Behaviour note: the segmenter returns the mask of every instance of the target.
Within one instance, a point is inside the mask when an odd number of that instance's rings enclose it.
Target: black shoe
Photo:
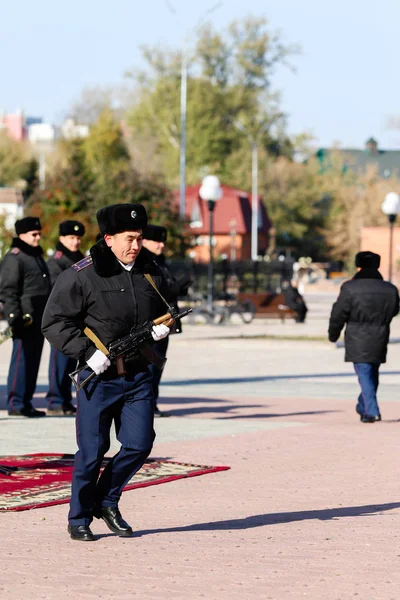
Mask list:
[[[31,418],[45,417],[46,415],[45,411],[40,411],[33,408],[34,407],[30,407],[28,408],[24,408],[20,410],[12,410],[8,412],[9,417],[10,416],[21,416]]]
[[[115,533],[121,536],[127,537],[132,535],[133,531],[129,524],[123,519],[119,510],[118,507],[102,507],[95,509],[93,513],[95,517],[99,519],[102,518],[110,530]]]
[[[95,541],[95,538],[89,526],[85,525],[74,526],[68,525],[68,531],[70,536],[73,540],[82,541]]]
[[[361,422],[366,423],[374,423],[380,421],[381,421],[381,415],[374,416],[370,416],[362,415],[360,417]]]
[[[161,418],[162,417],[169,417],[169,414],[163,411],[160,411],[158,407],[157,406],[154,410],[154,416],[157,417]]]

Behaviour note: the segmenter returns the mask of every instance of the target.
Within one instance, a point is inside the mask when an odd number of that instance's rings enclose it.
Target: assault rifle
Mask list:
[[[93,331],[86,327],[84,330],[85,335],[92,340],[98,350],[101,350],[117,368],[118,375],[122,376],[126,373],[125,368],[125,361],[138,357],[140,353],[162,370],[166,362],[165,358],[161,356],[153,349],[152,345],[154,342],[151,332],[154,325],[164,324],[169,328],[177,319],[181,319],[189,314],[193,310],[190,308],[179,313],[172,311],[161,316],[138,329],[132,328],[129,334],[115,341],[110,343],[108,347],[104,346],[103,344]],[[95,375],[94,371],[80,383],[77,376],[83,370],[91,368],[86,364],[69,374],[73,382],[77,391],[80,391]]]

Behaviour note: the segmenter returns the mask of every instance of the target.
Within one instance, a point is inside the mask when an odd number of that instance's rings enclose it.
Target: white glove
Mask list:
[[[104,372],[112,364],[108,358],[104,353],[97,349],[90,359],[87,360],[87,365],[98,375]]]
[[[154,341],[159,341],[165,338],[170,333],[170,329],[166,325],[162,324],[158,325],[153,325],[151,333]]]

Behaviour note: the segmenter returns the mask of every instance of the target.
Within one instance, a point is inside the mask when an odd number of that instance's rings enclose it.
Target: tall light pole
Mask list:
[[[186,48],[183,52],[181,64],[181,79],[180,102],[180,180],[180,192],[179,213],[182,220],[185,218],[185,207],[186,185],[186,122],[187,100],[187,82],[188,62]]]
[[[253,135],[241,122],[236,120],[232,123],[236,128],[247,136],[251,147],[252,163],[252,182],[251,205],[251,260],[254,262],[258,260],[258,212],[259,208],[258,195],[258,138],[262,131],[266,129],[269,125],[269,123],[264,123],[258,130],[257,134]]]
[[[382,212],[388,216],[389,224],[389,272],[388,281],[391,282],[392,280],[393,246],[393,232],[394,224],[396,220],[397,216],[400,212],[400,196],[395,192],[389,192],[386,196],[381,208],[382,208]]]
[[[209,211],[209,258],[208,271],[207,294],[207,307],[210,312],[212,311],[213,303],[213,225],[213,218],[215,205],[222,195],[222,191],[218,177],[210,175],[203,178],[199,192],[200,198],[207,202]]]
[[[179,214],[181,219],[185,218],[186,181],[186,131],[187,109],[187,88],[188,66],[189,60],[186,40],[182,51],[181,68],[180,101],[180,158],[179,162],[180,166],[180,189]],[[198,29],[205,18],[221,6],[224,2],[218,2],[202,14],[198,20],[197,24],[193,29]],[[177,11],[169,0],[164,0],[170,12],[177,18]]]

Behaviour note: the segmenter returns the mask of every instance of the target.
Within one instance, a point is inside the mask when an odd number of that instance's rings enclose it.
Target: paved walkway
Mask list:
[[[152,456],[202,464],[230,464],[229,471],[126,492],[120,501],[123,514],[136,528],[133,539],[116,538],[99,520],[92,526],[99,539],[94,544],[73,543],[66,534],[66,506],[0,515],[0,551],[2,566],[0,593],[1,600],[28,599],[152,599],[300,599],[346,600],[355,597],[367,600],[397,600],[400,583],[399,568],[400,498],[396,464],[400,446],[400,344],[391,344],[388,363],[382,370],[380,401],[384,422],[373,425],[360,424],[354,412],[357,387],[351,366],[343,363],[343,349],[321,341],[254,339],[239,339],[236,332],[243,326],[228,326],[220,340],[214,334],[215,328],[187,327],[184,335],[173,338],[164,378],[162,407],[172,416],[156,420],[157,439]],[[10,418],[0,411],[0,454],[75,450],[74,419],[59,417],[35,421]],[[0,383],[5,384],[7,349],[0,346]],[[45,391],[45,366],[43,362],[38,405]],[[277,324],[261,323],[253,327],[282,327]],[[322,307],[319,320],[327,326]]]

